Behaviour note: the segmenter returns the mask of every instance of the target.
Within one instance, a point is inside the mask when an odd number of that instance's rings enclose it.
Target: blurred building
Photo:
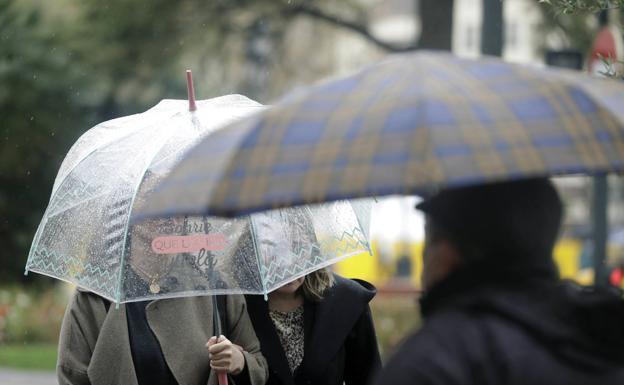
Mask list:
[[[505,0],[503,4],[504,39],[503,50],[503,58],[508,61],[524,63],[543,63],[540,40],[544,37],[539,34],[539,26],[541,19],[541,14],[535,1],[527,0]],[[481,55],[481,31],[483,8],[482,0],[455,0],[454,4],[453,27],[453,50],[457,55],[467,57],[477,57]]]

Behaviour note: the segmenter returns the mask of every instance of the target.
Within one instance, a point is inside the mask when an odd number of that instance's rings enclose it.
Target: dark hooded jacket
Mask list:
[[[291,374],[285,354],[269,315],[268,304],[261,296],[246,296],[249,315],[261,345],[261,350],[269,365],[269,379],[266,385],[293,385],[297,384],[316,385],[364,385],[369,384],[380,367],[381,363],[371,313],[368,303],[374,296],[376,291],[372,285],[364,281],[347,279],[335,275],[335,284],[324,293],[323,299],[319,302],[304,302],[304,357],[299,367]]]
[[[420,302],[425,321],[423,328],[407,340],[390,361],[378,379],[378,384],[509,385],[547,384],[552,385],[609,385],[624,384],[624,301],[621,293],[613,290],[582,287],[572,283],[532,274],[484,274],[474,271],[457,271],[432,289]]]

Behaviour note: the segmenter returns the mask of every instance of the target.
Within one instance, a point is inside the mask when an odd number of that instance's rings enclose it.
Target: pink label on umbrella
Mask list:
[[[222,250],[226,247],[227,241],[225,235],[218,233],[213,234],[209,234],[182,236],[164,236],[155,238],[151,243],[152,251],[158,254],[174,254],[195,252],[201,250],[218,251]]]

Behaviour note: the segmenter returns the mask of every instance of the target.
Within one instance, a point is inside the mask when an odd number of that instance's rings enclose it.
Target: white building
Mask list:
[[[536,2],[531,0],[504,0],[503,5],[504,34],[503,51],[503,58],[508,61],[523,63],[542,63],[544,60],[539,48],[541,36],[538,31],[541,15]],[[454,0],[453,27],[453,39],[452,44],[453,52],[460,56],[467,57],[477,57],[481,55],[481,31],[483,8],[483,0]]]

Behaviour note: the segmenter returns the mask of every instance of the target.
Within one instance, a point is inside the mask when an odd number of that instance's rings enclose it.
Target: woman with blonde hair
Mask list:
[[[370,382],[381,364],[369,303],[377,292],[372,285],[364,281],[347,279],[333,273],[327,267],[310,273],[282,286],[269,294],[266,302],[262,296],[246,295],[249,315],[269,367],[269,377],[267,385],[292,385],[301,384],[334,385],[365,385]],[[295,254],[300,255],[304,250],[314,254],[320,250],[312,230],[310,214],[300,210],[298,215],[287,215],[283,218],[288,224],[291,234],[283,236],[289,239]]]

